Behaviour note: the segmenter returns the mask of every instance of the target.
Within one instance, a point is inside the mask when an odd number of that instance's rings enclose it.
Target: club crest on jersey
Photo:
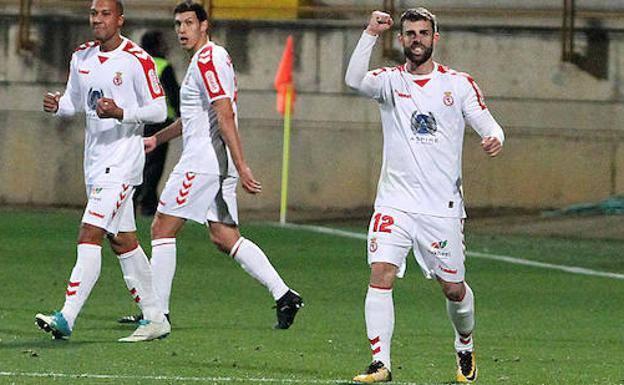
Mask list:
[[[446,92],[444,92],[443,103],[447,106],[449,107],[453,105],[454,103],[454,99],[452,95],[452,92],[448,91]]]
[[[92,110],[96,110],[98,100],[101,99],[104,95],[102,90],[100,89],[96,89],[90,88],[88,94],[87,101],[88,107]]]
[[[113,78],[113,83],[114,85],[119,86],[123,84],[122,73],[123,72],[116,72],[114,77]]]

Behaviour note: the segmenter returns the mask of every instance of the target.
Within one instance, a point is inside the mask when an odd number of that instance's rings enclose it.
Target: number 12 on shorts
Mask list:
[[[383,215],[382,213],[378,213],[374,215],[373,232],[380,232],[391,233],[392,231],[391,227],[394,223],[394,218],[388,215]]]

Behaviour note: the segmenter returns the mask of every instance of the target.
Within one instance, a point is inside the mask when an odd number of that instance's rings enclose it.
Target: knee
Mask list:
[[[442,282],[442,289],[445,296],[448,300],[455,302],[461,302],[464,298],[466,291],[465,287],[464,282],[456,283]]]
[[[370,284],[377,287],[388,289],[392,288],[396,276],[397,270],[397,266],[387,263],[371,263],[371,269]]]
[[[117,235],[109,235],[108,237],[111,248],[115,254],[120,255],[127,253],[135,249],[139,246],[137,236],[133,233],[121,233]]]

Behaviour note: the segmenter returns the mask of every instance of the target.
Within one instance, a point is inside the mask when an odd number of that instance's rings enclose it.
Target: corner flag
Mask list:
[[[275,77],[274,84],[277,94],[277,110],[284,118],[283,150],[281,184],[280,215],[280,223],[285,225],[286,221],[289,164],[290,134],[290,129],[291,115],[293,108],[295,97],[295,88],[293,82],[294,45],[292,34],[287,39],[285,48]]]

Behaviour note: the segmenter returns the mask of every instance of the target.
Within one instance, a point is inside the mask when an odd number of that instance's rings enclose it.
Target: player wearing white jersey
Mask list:
[[[383,161],[375,205],[368,232],[368,261],[371,267],[370,281],[365,303],[365,319],[373,360],[366,372],[353,378],[355,382],[371,383],[391,380],[390,348],[394,325],[393,284],[396,276],[403,277],[408,252],[412,249],[417,262],[427,278],[436,278],[446,298],[448,314],[455,332],[455,348],[457,356],[457,382],[471,382],[477,379],[477,368],[473,350],[474,306],[473,292],[465,281],[463,230],[465,214],[462,192],[461,162],[464,131],[466,121],[482,138],[482,147],[489,156],[494,157],[501,151],[505,135],[485,105],[481,91],[469,75],[452,70],[433,61],[433,51],[440,37],[435,16],[424,8],[408,9],[401,17],[399,39],[407,60],[404,65],[367,72],[372,51],[378,35],[391,28],[393,22],[389,14],[374,12],[352,55],[345,77],[347,85],[379,103],[383,133]]]
[[[146,319],[131,336],[119,340],[123,342],[134,342],[161,338],[169,334],[170,326],[161,309],[153,286],[150,264],[137,239],[132,198],[134,186],[141,183],[144,160],[142,137],[143,124],[162,121],[166,118],[166,106],[164,94],[158,80],[152,58],[134,43],[119,34],[124,21],[123,4],[118,0],[93,0],[90,10],[90,22],[95,40],[81,45],[74,53],[71,60],[69,78],[64,94],[49,94],[44,97],[44,110],[59,116],[70,116],[83,111],[86,116],[84,167],[88,201],[82,220],[78,241],[76,262],[70,277],[62,310],[51,315],[37,314],[36,323],[42,330],[52,333],[54,338],[68,338],[71,334],[76,318],[99,277],[101,262],[101,244],[106,234],[114,252],[118,255],[125,281],[133,297],[146,315]]]
[[[157,292],[162,301],[165,313],[169,314],[169,300],[176,263],[176,237],[186,220],[207,224],[212,242],[223,252],[228,254],[241,265],[243,269],[268,289],[276,302],[278,323],[274,327],[281,329],[289,329],[297,312],[303,305],[301,297],[286,285],[261,249],[251,241],[241,236],[238,227],[236,188],[239,178],[243,187],[249,194],[261,193],[261,185],[254,177],[244,158],[237,126],[237,91],[236,78],[232,62],[225,49],[209,40],[207,15],[202,6],[186,0],[174,9],[176,32],[181,46],[190,53],[192,57],[180,91],[180,106],[181,118],[152,137],[144,139],[148,153],[159,144],[183,135],[183,150],[181,158],[170,176],[162,193],[156,215],[152,224],[152,264]]]

